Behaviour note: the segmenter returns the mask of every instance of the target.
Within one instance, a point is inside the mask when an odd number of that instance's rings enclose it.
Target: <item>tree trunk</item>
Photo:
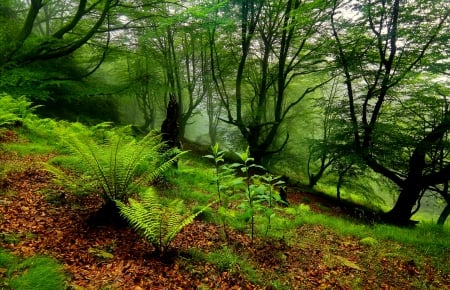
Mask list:
[[[450,204],[447,204],[446,206],[440,215],[438,220],[437,223],[439,225],[444,225],[445,222],[450,214]]]
[[[311,189],[315,187],[313,186],[316,186],[318,181],[321,177],[320,171],[319,170],[318,174],[310,174],[309,176],[309,180],[308,187]]]
[[[162,141],[165,142],[165,146],[163,147],[163,151],[167,151],[176,148],[181,149],[181,143],[179,137],[179,129],[178,120],[179,108],[175,96],[171,94],[169,103],[167,109],[166,119],[163,122],[161,127]],[[174,165],[177,167],[177,163],[175,161]]]
[[[338,204],[341,204],[341,192],[340,190],[342,186],[344,180],[344,176],[345,172],[344,174],[340,173],[339,172],[339,176],[338,181],[336,187],[336,195]]]
[[[322,157],[321,159],[321,165],[317,174],[309,173],[309,182],[308,187],[312,189],[313,187],[317,185],[318,182],[322,177],[325,171],[331,164],[331,162],[327,164],[326,164],[324,159]],[[341,179],[340,176],[339,178]]]
[[[247,140],[247,141],[249,145],[250,158],[251,156],[254,160],[254,163],[260,165],[261,165],[263,161],[263,157],[265,156],[265,150],[263,150],[257,142],[252,142],[251,140]]]
[[[409,184],[402,189],[395,205],[391,210],[384,215],[383,220],[389,223],[401,226],[414,226],[418,222],[411,220],[411,218],[414,212],[414,208],[421,195],[421,189],[418,185]]]

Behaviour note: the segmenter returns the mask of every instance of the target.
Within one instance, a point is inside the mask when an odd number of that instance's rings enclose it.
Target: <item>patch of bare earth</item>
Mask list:
[[[450,277],[433,269],[430,265],[419,267],[412,261],[371,253],[372,248],[363,246],[353,238],[339,236],[321,225],[302,225],[296,232],[298,243],[289,246],[282,241],[268,240],[257,240],[251,245],[248,235],[238,232],[231,232],[231,246],[246,257],[262,275],[260,284],[256,285],[247,280],[239,271],[219,271],[217,267],[203,261],[191,261],[188,252],[189,248],[196,248],[205,253],[215,251],[226,244],[221,237],[221,231],[218,226],[200,221],[196,221],[184,229],[176,238],[172,245],[174,249],[172,259],[162,259],[154,254],[153,247],[127,227],[118,228],[110,225],[94,226],[87,221],[101,207],[101,199],[94,197],[79,199],[68,196],[52,202],[40,191],[45,188],[57,189],[51,183],[51,176],[36,165],[49,157],[42,156],[29,161],[30,166],[24,171],[9,174],[5,179],[0,197],[0,230],[3,236],[15,235],[21,238],[19,243],[9,243],[2,239],[0,246],[11,250],[18,255],[46,254],[55,257],[63,264],[69,276],[69,284],[73,287],[82,287],[86,289],[98,289],[104,287],[113,287],[119,289],[196,289],[200,287],[215,289],[274,289],[270,281],[276,280],[290,289],[352,289],[356,286],[365,289],[410,289],[412,281],[422,280],[430,287],[444,289],[450,287]]]

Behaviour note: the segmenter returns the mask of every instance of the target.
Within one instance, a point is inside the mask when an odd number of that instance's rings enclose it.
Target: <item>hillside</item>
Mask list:
[[[222,225],[217,218],[214,208],[203,213],[175,237],[170,252],[163,256],[155,254],[153,246],[127,226],[99,223],[96,214],[103,200],[94,194],[76,196],[54,182],[52,176],[43,168],[43,163],[60,155],[57,150],[29,140],[26,135],[8,131],[3,134],[0,155],[3,172],[0,185],[0,247],[19,257],[42,255],[54,257],[65,268],[67,289],[444,289],[450,287],[449,230],[421,224],[416,229],[405,229],[382,225],[367,225],[351,218],[348,214],[329,204],[321,204],[320,198],[289,188],[290,207],[277,207],[271,226],[257,228],[255,240],[251,241],[247,222],[238,219],[227,224],[227,238],[223,235]],[[170,199],[181,198],[193,209],[214,197],[213,167],[201,157],[187,154],[182,157],[178,169],[155,184],[158,193]],[[8,288],[8,282],[11,277],[6,267],[0,263],[0,288]],[[229,209],[238,215],[239,211],[232,202]]]

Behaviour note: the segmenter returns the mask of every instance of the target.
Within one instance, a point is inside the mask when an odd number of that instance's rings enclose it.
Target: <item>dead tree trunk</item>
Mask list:
[[[173,94],[170,94],[170,99],[168,104],[167,109],[166,117],[162,124],[161,128],[162,140],[165,144],[163,148],[163,152],[167,152],[174,149],[181,149],[181,143],[179,137],[179,126],[178,122],[179,112],[179,107],[175,97]],[[175,167],[178,164],[175,162]]]

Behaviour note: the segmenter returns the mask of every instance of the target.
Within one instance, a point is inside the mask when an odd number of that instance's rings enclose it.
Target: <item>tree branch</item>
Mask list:
[[[74,28],[75,28],[81,19],[85,14],[85,10],[87,2],[87,0],[80,0],[80,2],[77,11],[71,21],[66,25],[53,34],[53,37],[60,39],[64,36],[64,34],[70,31]],[[102,0],[100,0],[95,4],[97,4]]]

